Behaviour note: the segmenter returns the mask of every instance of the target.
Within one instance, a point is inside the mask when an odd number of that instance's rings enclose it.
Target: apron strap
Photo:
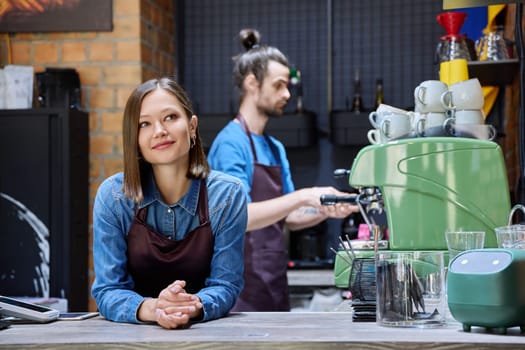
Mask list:
[[[199,198],[199,204],[198,209],[199,221],[201,225],[203,225],[209,222],[208,200],[207,192],[206,187],[206,180],[202,179],[200,183]]]
[[[137,204],[136,206],[135,204],[135,209],[134,209],[136,217],[144,223],[146,222],[147,208],[148,207],[146,207],[139,209]]]
[[[255,150],[255,146],[249,130],[243,116],[240,114],[238,114],[235,119],[236,119],[240,122],[241,127],[248,137],[250,142],[250,145],[254,159],[254,163],[258,163],[257,155]],[[280,164],[281,164],[280,154],[276,148],[275,144],[274,144],[266,133],[263,133],[264,136],[276,161]]]
[[[254,158],[254,162],[257,163],[258,162],[254,144],[249,130],[245,121],[242,115],[240,114],[239,113],[236,117],[236,118],[239,122],[241,126],[241,127],[248,137],[249,139],[252,152]]]

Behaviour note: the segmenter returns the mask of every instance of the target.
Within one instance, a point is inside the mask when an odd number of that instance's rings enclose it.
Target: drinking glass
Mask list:
[[[457,255],[461,252],[468,250],[477,249],[482,249],[484,245],[485,232],[481,231],[452,231],[444,233],[446,238],[447,246],[449,254],[449,262]]]

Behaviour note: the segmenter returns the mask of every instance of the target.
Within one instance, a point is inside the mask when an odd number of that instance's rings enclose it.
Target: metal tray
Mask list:
[[[351,240],[351,245],[353,250],[374,250],[374,241],[372,240]],[[378,243],[378,248],[379,250],[383,250],[388,249],[389,245],[387,240],[379,240]],[[349,247],[347,242],[345,240],[343,248],[342,246],[341,249],[349,250],[350,247]]]

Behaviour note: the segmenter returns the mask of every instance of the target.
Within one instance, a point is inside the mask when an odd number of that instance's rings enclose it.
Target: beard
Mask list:
[[[280,118],[284,113],[284,109],[287,105],[285,103],[282,107],[274,106],[268,106],[260,105],[257,107],[260,113],[262,113],[272,118]]]

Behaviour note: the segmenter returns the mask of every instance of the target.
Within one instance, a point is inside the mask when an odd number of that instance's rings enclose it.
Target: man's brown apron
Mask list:
[[[213,253],[214,239],[209,221],[207,188],[204,180],[201,180],[198,203],[199,226],[189,233],[182,240],[174,241],[155,231],[146,224],[147,208],[143,208],[138,211],[132,223],[127,237],[128,247],[128,269],[135,283],[135,291],[145,297],[157,297],[160,291],[176,280],[186,280],[186,292],[194,294],[204,287],[206,278],[210,275],[212,257]]]
[[[284,219],[262,229],[246,232],[245,245],[245,260],[244,279],[245,285],[232,311],[290,311],[288,291],[287,270],[288,255],[286,251],[283,231]],[[258,163],[255,147],[249,130],[242,116],[236,116],[249,139],[254,159],[254,170],[250,195],[253,203],[281,196],[283,187],[282,182],[281,167],[263,165]],[[273,148],[272,142],[268,140],[269,144]],[[273,152],[275,156],[279,156],[277,152]]]

